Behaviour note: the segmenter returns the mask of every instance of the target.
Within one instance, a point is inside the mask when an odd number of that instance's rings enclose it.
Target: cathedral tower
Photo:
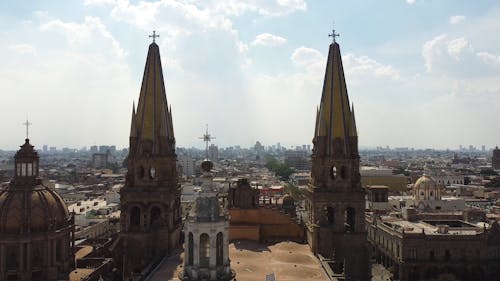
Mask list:
[[[369,280],[369,262],[367,250],[367,235],[365,227],[365,193],[361,185],[359,169],[358,139],[354,111],[349,102],[339,46],[335,41],[330,45],[320,106],[317,111],[313,145],[311,180],[307,192],[307,207],[308,211],[307,238],[312,251],[318,255],[335,260],[337,266],[334,270],[345,275],[347,280]]]
[[[138,274],[149,265],[169,254],[180,245],[181,220],[180,209],[180,187],[178,180],[176,165],[175,142],[171,111],[168,107],[165,91],[159,48],[154,39],[149,48],[140,93],[137,110],[133,106],[130,135],[130,142],[128,160],[128,169],[125,185],[120,192],[121,198],[121,236],[120,242],[122,246],[121,261],[123,265],[123,273],[125,281],[133,274]]]

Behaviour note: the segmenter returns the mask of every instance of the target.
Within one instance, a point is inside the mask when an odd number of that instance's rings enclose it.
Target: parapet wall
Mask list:
[[[253,209],[241,209],[235,208],[229,210],[231,219],[230,221],[229,238],[231,240],[239,240],[246,239],[256,241],[265,242],[269,240],[292,240],[303,241],[305,238],[305,232],[304,227],[296,223],[295,219],[277,208],[260,207]]]

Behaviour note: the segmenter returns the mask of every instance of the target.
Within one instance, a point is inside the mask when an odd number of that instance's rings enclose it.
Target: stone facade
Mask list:
[[[123,266],[124,280],[147,273],[143,271],[162,258],[180,247],[181,224],[180,193],[180,187],[178,180],[174,138],[171,113],[167,103],[158,45],[153,42],[149,47],[142,85],[136,114],[134,107],[132,114],[128,168],[125,185],[120,191],[121,203],[121,231],[120,235],[121,251],[117,253],[116,258]]]
[[[325,258],[334,259],[339,265],[336,270],[341,272],[347,280],[370,280],[369,262],[365,223],[365,192],[361,185],[359,167],[358,140],[353,108],[350,107],[341,60],[339,45],[334,42],[330,46],[321,101],[317,114],[315,132],[313,143],[311,182],[307,190],[307,200],[306,207],[308,214],[306,226],[307,239],[313,253],[320,255]]]
[[[500,228],[496,221],[490,229],[476,227],[475,225],[458,220],[422,220],[412,222],[389,216],[379,217],[375,215],[368,218],[368,239],[372,246],[377,261],[393,272],[395,280],[407,281],[428,280],[435,280],[442,274],[451,274],[460,280],[497,280],[500,275]]]
[[[38,172],[39,157],[27,138],[26,142],[15,155],[15,169],[14,178],[5,190],[0,190],[0,280],[23,280],[44,281],[67,280],[69,273],[74,266],[74,217],[70,215],[64,201],[55,191],[43,185]]]
[[[259,202],[259,198],[260,194],[258,189],[251,187],[247,179],[238,179],[236,185],[232,184],[230,186],[228,192],[229,208],[241,208],[246,209],[253,208],[257,208]]]

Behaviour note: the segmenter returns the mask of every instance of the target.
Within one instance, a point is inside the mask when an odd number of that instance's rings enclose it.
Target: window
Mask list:
[[[33,167],[32,163],[27,163],[27,176],[33,176]]]
[[[150,179],[154,179],[156,175],[156,171],[154,167],[150,167],[149,174]]]
[[[335,222],[335,211],[333,207],[327,207],[326,209],[327,213],[327,217],[328,223],[329,225],[333,225]]]
[[[21,168],[21,176],[26,176],[26,171],[27,167],[26,163],[22,163],[21,166],[22,170]]]
[[[193,235],[190,231],[188,238],[188,265],[193,265],[194,252],[193,251],[193,246],[194,242]]]
[[[220,232],[217,234],[216,241],[216,265],[218,266],[222,266],[223,264],[223,248],[224,250],[223,243],[224,243],[223,238],[223,234],[224,233]]]
[[[208,267],[209,266],[210,252],[210,245],[209,238],[208,234],[204,233],[200,235],[200,245],[199,252],[200,250],[199,256],[200,262],[200,266],[204,267]]]
[[[154,228],[158,226],[159,226],[160,222],[161,215],[161,211],[160,208],[156,207],[153,207],[150,212],[150,227]]]
[[[344,222],[345,228],[345,232],[350,233],[355,231],[355,212],[354,208],[350,207],[347,207],[345,211],[345,219],[344,217],[345,224]]]
[[[337,170],[336,166],[333,166],[332,168],[331,175],[332,179],[335,179],[337,176]]]
[[[130,226],[136,227],[140,226],[140,208],[136,206],[135,206],[131,208],[130,213]]]

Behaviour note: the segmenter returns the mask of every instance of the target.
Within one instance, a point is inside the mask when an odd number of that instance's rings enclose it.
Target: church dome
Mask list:
[[[31,232],[45,232],[51,230],[55,230],[70,224],[70,217],[65,203],[57,193],[40,184],[28,189],[15,187],[11,185],[7,189],[0,191],[0,233],[11,233],[13,234]]]
[[[0,190],[0,233],[12,234],[44,232],[52,230],[57,230],[67,226],[71,225],[71,219],[66,205],[62,198],[53,190],[43,185],[40,178],[38,178],[38,166],[39,158],[37,153],[27,138],[25,143],[15,155],[15,169],[14,178],[10,183],[7,188]]]
[[[414,189],[424,189],[435,188],[437,185],[436,181],[434,180],[430,177],[426,175],[424,175],[418,179],[415,183],[414,187],[416,188]]]

